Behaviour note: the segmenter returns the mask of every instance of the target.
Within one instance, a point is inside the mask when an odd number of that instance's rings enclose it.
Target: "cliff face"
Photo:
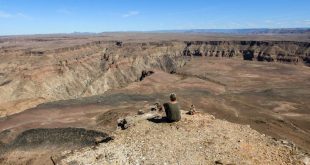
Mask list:
[[[238,58],[246,60],[256,60],[261,61],[309,64],[310,52],[310,44],[306,42],[284,41],[188,41],[128,42],[124,43],[120,41],[93,41],[87,43],[52,49],[19,49],[18,46],[4,47],[0,49],[1,62],[0,63],[0,102],[2,107],[0,107],[1,116],[29,108],[40,103],[49,101],[75,98],[101,94],[110,89],[126,86],[128,84],[135,81],[139,81],[143,71],[149,71],[157,69],[173,73],[177,67],[182,67],[185,63],[184,56],[196,56]],[[13,112],[8,112],[10,108]]]
[[[126,86],[128,84],[135,81],[139,81],[143,71],[148,71],[158,69],[170,72],[185,64],[184,60],[179,57],[181,57],[179,44],[173,45],[152,45],[137,44],[119,45],[115,42],[109,43],[96,42],[85,46],[79,46],[73,49],[71,48],[53,51],[49,51],[50,53],[45,52],[39,55],[25,52],[25,54],[17,55],[13,58],[5,55],[1,55],[7,62],[1,64],[1,80],[0,93],[1,103],[6,103],[2,108],[3,113],[8,110],[6,108],[18,101],[27,102],[26,106],[21,106],[21,109],[28,108],[28,105],[35,104],[46,101],[75,98],[89,96],[103,93],[110,89]]]
[[[310,43],[304,42],[277,41],[211,41],[203,42],[200,41],[196,42],[186,42],[187,46],[183,52],[184,55],[188,55],[213,57],[227,57],[242,56],[246,60],[252,60],[273,62],[275,61],[279,62],[292,63],[296,64],[300,62],[309,65],[310,55]]]

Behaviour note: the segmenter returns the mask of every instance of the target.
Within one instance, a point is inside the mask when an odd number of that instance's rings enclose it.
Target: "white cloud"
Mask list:
[[[16,16],[16,17],[28,19],[32,19],[33,18],[25,14],[21,13],[17,13]]]
[[[11,18],[18,18],[31,19],[31,17],[25,14],[21,13],[13,13],[15,14],[6,12],[3,11],[0,11],[0,18],[8,19]]]
[[[269,24],[271,24],[275,22],[271,20],[270,20],[265,20],[264,23]]]
[[[310,25],[310,20],[303,20],[303,23],[307,25]]]
[[[138,11],[131,11],[121,16],[124,18],[126,18],[139,15],[141,13]]]

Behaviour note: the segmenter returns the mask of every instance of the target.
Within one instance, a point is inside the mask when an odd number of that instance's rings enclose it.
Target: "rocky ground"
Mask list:
[[[267,164],[273,165],[276,164],[303,164],[310,161],[308,155],[304,155],[292,144],[285,141],[276,141],[270,137],[251,129],[249,125],[240,125],[221,120],[215,119],[214,116],[205,114],[187,115],[183,112],[181,121],[176,123],[166,123],[159,117],[153,118],[155,114],[148,113],[140,116],[130,117],[126,117],[130,126],[126,130],[119,129],[113,133],[115,139],[107,143],[103,143],[96,147],[86,148],[79,150],[64,152],[59,164],[73,165],[74,164],[96,164],[100,165],[107,164]]]

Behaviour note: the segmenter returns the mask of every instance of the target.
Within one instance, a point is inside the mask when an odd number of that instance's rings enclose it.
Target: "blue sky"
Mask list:
[[[126,31],[140,31],[182,29],[223,29],[246,28],[283,28],[310,27],[310,0],[258,0],[254,1],[248,0],[152,0],[0,0],[0,35],[23,34],[61,33],[82,32]]]

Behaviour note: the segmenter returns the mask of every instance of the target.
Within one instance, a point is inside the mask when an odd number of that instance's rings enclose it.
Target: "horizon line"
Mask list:
[[[173,33],[187,33],[191,31],[195,31],[201,30],[206,31],[203,33],[207,33],[220,34],[237,34],[237,32],[233,32],[231,31],[243,30],[305,30],[310,32],[310,27],[291,27],[293,28],[287,27],[289,28],[209,28],[211,29],[205,28],[207,29],[202,28],[184,29],[171,29],[151,30],[127,30],[112,31],[92,32],[81,32],[77,31],[69,32],[65,32],[53,33],[55,32],[47,33],[43,33],[15,34],[10,34],[0,35],[0,37],[19,36],[25,36],[44,35],[72,35],[77,34],[92,35],[96,35],[104,33],[162,33],[166,32]],[[221,32],[215,32],[217,31],[223,31]],[[223,32],[225,31],[229,31],[231,32]],[[195,33],[195,32],[193,32],[191,33]]]

